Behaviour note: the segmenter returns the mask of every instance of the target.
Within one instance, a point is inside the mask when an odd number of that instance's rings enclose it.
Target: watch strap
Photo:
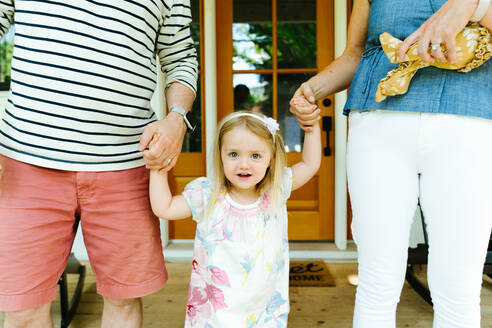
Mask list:
[[[183,116],[183,118],[189,132],[193,131],[195,127],[194,127],[188,119],[187,114],[190,112],[180,107],[173,107],[171,108],[170,108],[169,112],[175,112]]]

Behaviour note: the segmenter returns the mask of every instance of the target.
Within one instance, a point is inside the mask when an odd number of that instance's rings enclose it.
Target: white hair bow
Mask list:
[[[230,119],[243,116],[247,116],[255,118],[263,122],[263,123],[272,135],[274,143],[275,143],[275,136],[277,131],[279,131],[279,125],[276,120],[270,117],[257,115],[250,113],[245,113],[242,112],[231,115]]]

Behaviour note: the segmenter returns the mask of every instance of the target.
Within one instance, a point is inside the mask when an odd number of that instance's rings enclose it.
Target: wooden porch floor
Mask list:
[[[328,267],[335,279],[336,287],[291,287],[291,312],[289,318],[289,328],[328,327],[333,328],[350,327],[353,310],[355,287],[348,283],[347,276],[356,272],[356,263],[329,263]],[[169,275],[169,280],[163,289],[152,295],[143,298],[144,318],[144,328],[182,328],[184,324],[184,318],[188,284],[190,272],[190,264],[186,262],[167,263]],[[432,308],[426,303],[405,283],[398,310],[397,319],[397,327],[428,328],[432,326]],[[83,262],[88,268],[82,299],[75,317],[70,328],[93,328],[100,327],[100,323],[102,308],[102,299],[96,292],[95,278],[87,262]],[[482,328],[492,328],[492,280],[485,276],[482,291]],[[59,327],[59,302],[55,301],[52,307],[52,314],[55,321],[55,327]],[[75,277],[69,277],[70,291],[74,289]],[[0,323],[4,317],[0,313]],[[426,269],[422,266],[422,273]]]

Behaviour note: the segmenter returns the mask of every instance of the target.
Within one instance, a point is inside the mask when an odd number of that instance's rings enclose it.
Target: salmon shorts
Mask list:
[[[0,155],[0,163],[3,167],[0,182],[0,311],[13,311],[33,308],[54,300],[57,294],[57,283],[64,270],[69,257],[79,218],[92,269],[96,277],[98,294],[112,298],[135,298],[150,294],[160,289],[168,279],[164,262],[158,219],[152,214],[148,193],[149,172],[145,167],[109,172],[78,172],[49,169],[23,163]]]

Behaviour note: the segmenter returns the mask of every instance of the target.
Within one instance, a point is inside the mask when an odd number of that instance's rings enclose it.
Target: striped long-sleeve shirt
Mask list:
[[[15,21],[14,49],[11,68],[11,89],[6,108],[1,112],[0,131],[0,153],[11,158],[39,166],[65,170],[82,171],[99,171],[118,170],[137,167],[144,164],[138,145],[140,136],[145,126],[157,118],[150,107],[150,100],[156,85],[156,53],[160,61],[162,70],[166,75],[166,86],[177,81],[196,91],[197,67],[196,54],[190,34],[191,12],[188,0],[0,0],[0,37],[4,35]]]

